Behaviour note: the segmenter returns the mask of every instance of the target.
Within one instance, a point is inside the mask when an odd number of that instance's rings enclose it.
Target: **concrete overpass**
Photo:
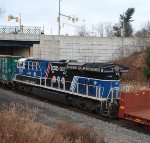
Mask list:
[[[10,33],[0,33],[0,54],[2,54],[17,55],[27,57],[35,57],[41,59],[58,59],[60,58],[59,55],[60,41],[58,40],[46,38],[50,36],[47,36],[43,34],[23,34],[16,33],[18,34]]]
[[[81,61],[83,62],[88,61],[92,62],[97,61],[103,62],[110,61],[122,56],[122,48],[123,50],[123,56],[125,56],[132,53],[136,51],[139,51],[148,43],[149,39],[140,39],[140,40],[136,38],[125,38],[125,39],[114,37],[109,38],[91,37],[69,36],[59,36],[39,34],[24,34],[4,33],[0,33],[0,54],[9,54],[22,56],[27,57],[35,57],[41,59],[47,59],[51,60],[58,59],[64,59],[69,60],[69,59]]]
[[[20,31],[20,27],[18,26],[0,26],[0,54],[11,55],[16,55],[23,56],[27,57],[32,55],[33,57],[33,48],[34,44],[40,44],[40,42],[39,38],[32,38],[28,35],[36,34],[37,35],[41,34],[41,28],[39,27],[28,27],[24,26]]]
[[[32,46],[33,48],[33,44],[38,44],[41,42],[39,41],[27,41],[11,40],[0,40],[0,54],[11,55],[17,55],[26,56],[30,56],[32,52],[31,49]]]

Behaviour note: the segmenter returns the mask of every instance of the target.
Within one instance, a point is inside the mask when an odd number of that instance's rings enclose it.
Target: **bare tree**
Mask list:
[[[98,35],[101,37],[105,37],[103,36],[108,37],[112,37],[113,35],[113,27],[111,22],[106,22],[102,23],[97,24],[97,26],[93,27],[93,28],[97,34]]]
[[[150,31],[150,21],[148,21],[145,26],[148,31]]]
[[[150,21],[149,21],[144,24],[144,28],[143,26],[142,29],[136,32],[135,35],[135,36],[140,37],[141,37],[145,38],[150,36]]]
[[[135,36],[140,37],[144,37],[142,38],[147,37],[147,30],[144,28],[142,28],[142,29],[136,32],[135,35]]]
[[[77,35],[80,36],[89,36],[91,34],[84,28],[86,27],[82,26],[81,27],[77,29]]]
[[[105,22],[105,31],[106,37],[112,37],[113,35],[113,27],[111,22]]]
[[[100,23],[95,27],[93,28],[95,29],[97,34],[101,37],[104,37],[104,23]]]

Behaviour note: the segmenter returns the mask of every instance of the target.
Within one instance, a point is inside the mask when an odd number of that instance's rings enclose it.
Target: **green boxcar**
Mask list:
[[[2,81],[11,82],[14,75],[14,71],[16,66],[17,66],[17,63],[18,59],[22,58],[18,56],[3,55],[0,55],[0,80]]]

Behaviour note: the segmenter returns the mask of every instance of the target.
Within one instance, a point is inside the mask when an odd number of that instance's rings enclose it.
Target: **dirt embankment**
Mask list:
[[[125,74],[123,74],[122,79],[123,81],[130,82],[136,82],[145,83],[146,81],[146,77],[145,79],[143,71],[146,66],[145,57],[146,57],[146,53],[144,52],[139,52],[135,53],[128,57],[124,58],[120,60],[115,61],[115,63],[127,66],[128,68],[129,66],[129,72]]]

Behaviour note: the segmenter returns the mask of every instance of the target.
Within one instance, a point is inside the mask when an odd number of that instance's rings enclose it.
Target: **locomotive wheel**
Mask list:
[[[79,104],[79,108],[85,111],[89,110],[88,109],[87,105],[85,105],[87,104],[81,101]]]
[[[95,112],[99,115],[101,115],[101,109],[99,105],[98,105],[95,110]]]

